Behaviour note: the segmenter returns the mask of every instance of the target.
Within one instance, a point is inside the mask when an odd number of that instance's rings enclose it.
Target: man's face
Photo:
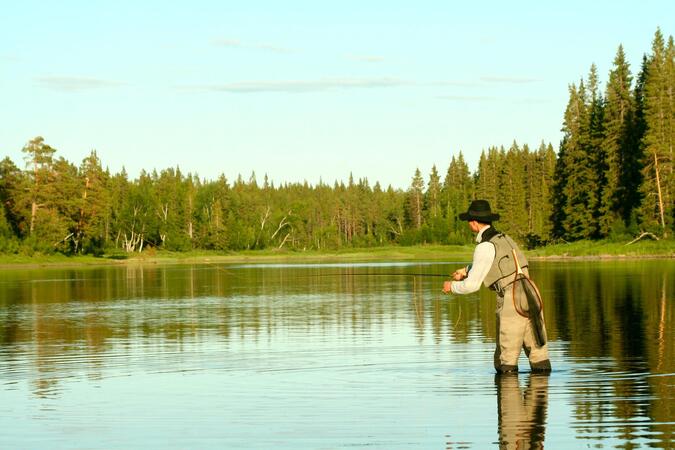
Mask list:
[[[479,230],[479,226],[477,221],[472,220],[468,222],[469,228],[470,228],[472,232],[477,233]]]

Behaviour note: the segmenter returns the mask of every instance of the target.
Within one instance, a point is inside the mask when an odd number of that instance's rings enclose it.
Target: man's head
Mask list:
[[[459,220],[467,221],[472,231],[476,233],[486,226],[490,226],[493,221],[499,220],[500,215],[492,212],[488,201],[484,200],[474,200],[470,205],[467,212],[459,214]]]

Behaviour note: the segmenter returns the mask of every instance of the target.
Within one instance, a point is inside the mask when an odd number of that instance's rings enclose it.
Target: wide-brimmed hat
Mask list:
[[[499,220],[500,215],[492,212],[488,201],[484,200],[474,200],[470,205],[467,212],[459,214],[459,219],[463,221],[471,221],[473,220],[481,222],[490,222],[494,221]]]

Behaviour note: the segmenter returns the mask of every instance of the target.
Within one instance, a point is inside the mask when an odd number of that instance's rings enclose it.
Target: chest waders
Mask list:
[[[536,345],[540,347],[546,344],[546,333],[543,315],[543,304],[538,289],[529,277],[527,259],[512,239],[508,236],[497,231],[493,228],[489,228],[483,235],[481,242],[491,242],[495,248],[495,259],[483,283],[488,288],[495,291],[502,298],[507,289],[511,290],[514,309],[521,316],[529,319],[531,323]]]

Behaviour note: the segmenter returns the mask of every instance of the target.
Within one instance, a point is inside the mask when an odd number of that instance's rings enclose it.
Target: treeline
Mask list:
[[[151,173],[142,172],[137,179],[130,181],[125,171],[113,175],[105,169],[94,150],[78,167],[63,158],[56,158],[54,149],[38,136],[23,147],[28,167],[23,171],[7,158],[0,162],[0,196],[4,210],[0,218],[1,250],[5,252],[30,251],[98,254],[113,248],[135,253],[149,247],[180,251],[195,249],[228,250],[279,248],[308,249],[333,249],[349,246],[409,245],[419,243],[465,243],[471,240],[469,229],[456,218],[476,195],[493,195],[494,174],[499,173],[498,179],[522,184],[521,189],[499,198],[517,207],[528,208],[524,216],[505,211],[502,227],[520,235],[535,234],[545,239],[550,235],[550,222],[547,218],[550,199],[540,184],[551,185],[556,154],[551,145],[542,145],[536,152],[514,144],[509,150],[491,149],[484,155],[477,174],[472,175],[461,153],[452,158],[444,177],[434,168],[426,180],[417,169],[408,190],[381,187],[378,182],[371,186],[367,179],[354,180],[351,175],[347,183],[324,184],[290,183],[276,187],[265,178],[260,184],[253,173],[247,181],[240,176],[232,184],[223,176],[211,182],[173,168]]]
[[[597,70],[593,65],[588,78],[570,86],[570,99],[564,115],[563,138],[557,156],[551,144],[541,143],[536,150],[514,142],[508,149],[492,147],[482,153],[476,172],[471,172],[461,152],[452,158],[444,175],[434,166],[426,177],[417,169],[407,190],[371,185],[366,178],[332,184],[286,183],[276,187],[265,178],[259,183],[254,173],[249,178],[202,180],[194,174],[184,174],[177,168],[143,173],[132,181],[125,171],[111,175],[94,151],[77,166],[61,157],[40,136],[33,139],[22,149],[27,164],[23,170],[7,157],[0,162],[0,252],[51,252],[100,254],[113,249],[136,253],[148,247],[179,251],[206,249],[219,251],[270,248],[316,249],[426,243],[464,244],[473,239],[468,229],[457,217],[475,197],[487,199],[502,216],[498,227],[531,246],[562,240],[624,238],[645,230],[665,237],[673,232],[675,181],[673,159],[675,108],[674,48],[672,35],[667,42],[657,29],[650,55],[643,57],[641,70],[634,83],[623,49],[619,47],[604,93],[600,92]]]

